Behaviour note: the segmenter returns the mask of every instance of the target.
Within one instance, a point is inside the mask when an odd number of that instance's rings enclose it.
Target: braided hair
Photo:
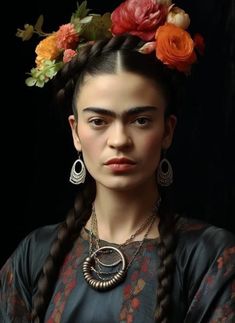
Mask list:
[[[64,66],[58,74],[54,84],[55,88],[57,101],[65,108],[66,114],[71,114],[70,107],[72,107],[75,118],[77,118],[76,103],[80,88],[86,75],[115,74],[119,69],[141,75],[150,79],[156,82],[163,92],[167,101],[167,107],[165,115],[175,113],[176,115],[179,89],[176,83],[182,78],[179,72],[170,70],[157,60],[154,54],[143,55],[136,50],[143,44],[138,37],[127,35],[122,35],[98,41],[87,45],[81,48],[77,56]],[[86,223],[90,216],[93,202],[95,198],[95,182],[88,173],[88,177],[83,185],[76,198],[73,209],[70,210],[65,220],[58,229],[57,236],[52,244],[47,258],[43,266],[41,275],[38,281],[38,289],[33,301],[32,318],[33,322],[38,323],[45,317],[46,310],[52,296],[55,284],[59,274],[59,270],[64,260],[66,255],[72,247],[82,228]],[[175,218],[172,213],[167,211],[167,203],[163,202],[159,210],[160,218],[159,230],[160,234],[160,241],[158,252],[160,263],[158,274],[157,303],[155,314],[155,318],[158,323],[167,323],[169,319],[168,315],[171,304],[170,300],[172,283],[174,270],[175,226]]]

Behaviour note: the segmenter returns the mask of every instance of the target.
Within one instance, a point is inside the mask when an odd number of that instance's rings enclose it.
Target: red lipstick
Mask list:
[[[133,160],[123,157],[119,158],[114,158],[110,159],[106,162],[105,163],[106,166],[114,172],[125,172],[129,171],[134,168],[136,164]]]
[[[127,158],[123,157],[119,158],[113,158],[109,160],[106,163],[105,161],[105,165],[116,164],[133,164],[131,165],[135,164],[135,162]]]

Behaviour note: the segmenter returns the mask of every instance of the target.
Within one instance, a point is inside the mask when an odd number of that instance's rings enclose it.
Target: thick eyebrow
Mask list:
[[[157,107],[153,106],[143,106],[139,107],[134,107],[127,110],[122,113],[123,116],[130,116],[142,113],[151,112],[155,112],[159,109]],[[114,117],[118,115],[114,112],[114,111],[102,108],[96,107],[88,107],[84,109],[83,108],[83,112],[91,112],[99,114]]]

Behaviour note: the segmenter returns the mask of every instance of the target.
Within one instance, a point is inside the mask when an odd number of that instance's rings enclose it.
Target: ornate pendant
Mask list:
[[[121,251],[117,248],[112,246],[103,246],[95,251],[93,254],[85,259],[83,265],[83,271],[84,277],[87,283],[93,288],[100,291],[105,291],[113,288],[119,284],[124,280],[126,273],[126,261],[124,256]],[[95,278],[92,274],[92,269],[95,265],[95,260],[99,253],[105,252],[105,251],[117,253],[121,260],[116,263],[122,263],[121,269],[116,273],[112,274],[113,273],[109,273],[113,276],[109,279],[100,280]],[[110,267],[110,264],[105,264],[103,261],[102,264],[105,267]]]

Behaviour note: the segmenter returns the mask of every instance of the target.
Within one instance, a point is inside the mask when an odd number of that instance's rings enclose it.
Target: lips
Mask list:
[[[113,164],[118,165],[133,165],[136,163],[132,160],[124,157],[120,158],[113,158],[109,160],[106,163],[105,161],[105,165],[111,165]]]
[[[136,165],[136,163],[132,160],[128,158],[124,157],[118,157],[120,158],[115,157],[117,158],[112,158],[110,159],[104,164],[112,173],[117,174],[125,174],[131,172],[135,169]]]

